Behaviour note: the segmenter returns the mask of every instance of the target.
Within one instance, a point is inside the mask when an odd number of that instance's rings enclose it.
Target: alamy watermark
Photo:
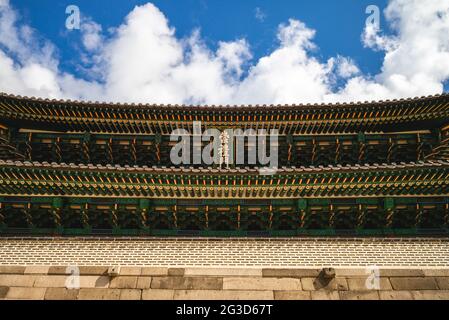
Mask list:
[[[378,266],[368,266],[365,271],[368,276],[365,282],[365,287],[369,290],[380,290],[380,270]]]
[[[65,273],[69,275],[66,279],[65,283],[65,287],[68,289],[79,289],[80,287],[80,270],[78,266],[68,266]]]
[[[279,131],[276,129],[269,130],[263,129],[249,129],[245,130],[239,129],[226,129],[222,131],[212,128],[202,131],[202,123],[196,120],[193,124],[193,134],[185,129],[178,128],[173,131],[170,136],[170,142],[177,142],[172,148],[170,152],[170,159],[173,165],[215,165],[220,168],[229,168],[234,165],[239,166],[252,165],[259,166],[259,173],[264,175],[275,174],[278,167]]]
[[[80,28],[80,19],[81,19],[79,6],[74,5],[70,5],[66,7],[66,11],[65,11],[68,16],[66,19],[65,25],[68,30],[79,30]]]
[[[371,26],[374,32],[375,31],[379,31],[380,29],[380,8],[376,5],[370,5],[366,7],[365,13],[369,15],[366,20],[366,27]]]

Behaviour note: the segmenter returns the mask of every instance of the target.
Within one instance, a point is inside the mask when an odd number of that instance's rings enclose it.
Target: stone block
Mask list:
[[[262,272],[263,277],[281,277],[292,278],[313,277],[317,277],[320,273],[321,269],[286,269],[278,268],[280,269],[273,268],[271,269],[263,269]]]
[[[380,291],[379,294],[381,300],[413,300],[413,297],[411,292],[409,291]]]
[[[438,286],[435,278],[431,277],[401,277],[399,278],[393,277],[389,279],[394,290],[438,290]]]
[[[336,276],[337,277],[368,277],[369,273],[369,269],[367,268],[335,268]]]
[[[151,288],[151,284],[152,278],[150,277],[144,277],[140,276],[142,277],[138,277],[136,288],[139,289],[149,289]]]
[[[274,298],[273,291],[261,291],[239,290],[175,290],[174,297],[175,300],[253,300],[251,301],[260,300],[273,300]]]
[[[48,271],[48,275],[63,275],[70,274],[70,270],[68,266],[51,266]]]
[[[122,289],[120,295],[120,300],[141,300],[142,290],[134,289]]]
[[[65,288],[66,286],[69,282],[69,275],[43,275],[39,276],[36,276],[35,282],[34,283],[34,287],[43,288]]]
[[[120,289],[116,289],[96,288],[84,288],[86,289],[81,289],[79,290],[78,299],[81,300],[119,300],[121,291]]]
[[[186,289],[191,290],[195,289],[200,290],[212,290],[214,289],[219,290],[223,288],[223,279],[218,277],[152,277],[151,288],[154,289]]]
[[[20,287],[10,287],[8,292],[6,296],[7,299],[22,300],[43,300],[45,295],[46,289],[44,288],[40,288]]]
[[[120,274],[120,276],[140,276],[141,274],[141,267],[121,267]]]
[[[274,299],[277,300],[311,300],[311,296],[309,291],[274,291]]]
[[[51,267],[47,266],[29,266],[25,268],[24,274],[37,274],[44,275],[48,274],[49,268]]]
[[[79,292],[79,289],[75,289],[57,288],[48,288],[46,291],[45,296],[45,300],[76,300]]]
[[[412,295],[415,300],[449,300],[449,290],[425,290],[421,291],[411,291]]]
[[[0,274],[0,286],[17,287],[32,287],[36,278],[36,276],[32,275],[25,275],[5,274]]]
[[[137,278],[139,277],[133,276],[118,276],[120,277],[115,277],[111,279],[109,286],[109,288],[132,289],[135,289],[137,284]]]
[[[232,276],[236,277],[245,276],[262,277],[262,269],[250,268],[185,268],[184,276]]]
[[[80,268],[79,266],[80,275],[107,275],[108,269],[108,267],[87,266],[81,266]]]
[[[437,277],[435,279],[438,285],[439,289],[444,290],[449,290],[449,277]]]
[[[272,278],[240,277],[231,277],[223,279],[223,290],[272,290],[287,291],[302,290],[301,282],[300,279],[292,278]]]
[[[443,268],[439,269],[425,269],[423,270],[424,276],[429,277],[449,277],[449,269],[447,268]]]
[[[313,300],[338,300],[340,299],[338,291],[333,291],[320,290],[316,291],[310,291],[312,301]]]
[[[142,293],[142,300],[173,300],[174,296],[174,290],[158,289],[152,289],[148,290],[143,290]]]
[[[73,285],[75,286],[79,284],[79,288],[105,288],[109,287],[109,277],[105,276],[91,276],[83,275],[79,276],[79,283],[75,281],[70,281],[70,275],[48,275],[46,276],[35,276],[34,287],[49,288],[65,288],[69,284]]]
[[[340,292],[339,292],[341,301],[342,300],[378,300],[379,298],[379,293],[376,291],[342,291]]]
[[[309,291],[320,290],[348,290],[348,285],[345,278],[335,278],[328,280],[320,278],[301,278],[301,281],[303,290]]]
[[[80,288],[107,288],[109,287],[110,277],[106,276],[80,276]]]
[[[425,275],[423,270],[421,269],[392,269],[384,268],[386,269],[381,269],[379,270],[381,278],[382,277],[424,277]]]
[[[26,268],[25,266],[0,266],[0,274],[15,274],[19,275],[20,274],[24,274],[24,272]]]
[[[0,286],[0,299],[1,299],[5,298],[8,292],[9,288],[9,287],[2,286],[1,288]]]
[[[164,276],[168,275],[168,268],[162,267],[144,267],[142,268],[141,269],[141,276]]]
[[[185,270],[184,268],[169,268],[168,271],[168,275],[171,276],[184,276]]]
[[[374,288],[368,287],[366,282],[368,278],[347,278],[348,286],[349,286],[349,290],[359,291],[368,290],[392,290],[392,287],[388,278],[379,278],[379,288]]]

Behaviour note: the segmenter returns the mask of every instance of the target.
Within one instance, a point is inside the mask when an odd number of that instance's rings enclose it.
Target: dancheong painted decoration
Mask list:
[[[256,106],[187,106],[116,104],[69,101],[44,100],[1,94],[0,102],[0,234],[90,235],[95,234],[137,235],[243,236],[360,235],[448,234],[449,220],[449,95],[444,95],[392,101],[320,105]],[[277,131],[278,165],[270,174],[262,173],[259,161],[237,164],[173,164],[170,153],[177,142],[170,138],[175,129],[195,135],[194,124],[199,122],[200,130],[217,129],[222,132],[229,129]],[[244,140],[244,150],[249,153],[260,147],[249,140]],[[207,142],[201,139],[188,148],[204,148]]]

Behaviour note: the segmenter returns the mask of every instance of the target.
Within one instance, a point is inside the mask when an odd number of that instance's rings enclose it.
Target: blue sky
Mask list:
[[[377,73],[382,63],[383,54],[364,47],[360,39],[367,16],[365,12],[367,5],[376,4],[382,11],[387,4],[387,0],[319,0],[309,1],[287,0],[276,1],[234,0],[157,0],[152,2],[165,14],[179,37],[188,37],[195,28],[200,28],[202,36],[209,46],[216,47],[218,41],[230,41],[243,37],[247,39],[256,59],[271,52],[275,46],[277,26],[291,18],[299,19],[317,31],[315,41],[319,48],[314,54],[327,59],[338,54],[352,57],[358,64],[361,70],[366,73]],[[58,48],[64,68],[77,72],[75,66],[78,62],[78,54],[73,49],[73,41],[81,35],[75,30],[68,34],[64,26],[66,18],[65,9],[68,5],[75,4],[80,8],[82,15],[87,15],[106,28],[119,26],[127,15],[135,6],[144,4],[149,1],[71,0],[64,1],[60,0],[13,0],[12,4],[19,10],[25,20],[43,36],[52,41]],[[262,20],[256,17],[256,9],[264,16]]]
[[[111,1],[101,0],[0,0],[0,65],[4,71],[0,73],[0,91],[19,94],[71,99],[194,104],[249,104],[327,102],[399,98],[442,93],[449,90],[449,0],[316,0],[312,1],[198,0]],[[65,23],[67,18],[66,9],[71,4],[81,9],[81,30],[66,30]],[[375,5],[380,11],[379,30],[366,23],[366,8]],[[31,28],[33,33],[22,31]],[[177,32],[170,34],[173,27]]]

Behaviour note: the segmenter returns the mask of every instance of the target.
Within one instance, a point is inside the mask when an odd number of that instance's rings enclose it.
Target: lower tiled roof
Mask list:
[[[229,175],[242,174],[249,175],[274,172],[276,174],[324,173],[329,172],[375,171],[403,170],[429,168],[449,168],[449,161],[443,160],[411,162],[407,163],[403,162],[399,163],[383,164],[345,165],[312,166],[269,168],[252,168],[248,167],[240,168],[220,168],[208,167],[204,168],[186,167],[177,167],[155,166],[150,167],[144,166],[129,166],[111,165],[75,164],[39,162],[0,160],[0,167],[12,167],[28,169],[72,170],[87,171],[102,171],[109,172],[114,171],[118,172],[141,173],[166,174],[201,174],[199,175],[210,174]]]
[[[445,196],[449,194],[449,161],[433,161],[413,163],[355,166],[281,168],[268,176],[254,168],[230,169],[160,168],[78,165],[20,162],[0,162],[0,195],[60,196],[119,197],[187,198],[293,198],[362,196],[366,197],[387,196]]]

